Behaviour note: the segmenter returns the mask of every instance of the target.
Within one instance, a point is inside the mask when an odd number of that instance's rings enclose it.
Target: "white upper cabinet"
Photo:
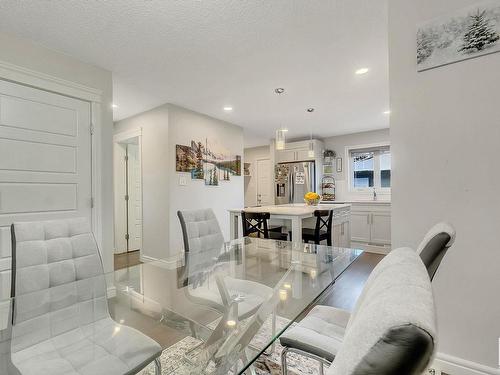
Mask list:
[[[323,143],[317,140],[313,140],[314,157],[309,156],[309,149],[310,141],[305,141],[286,143],[285,150],[276,150],[276,162],[279,163],[288,162],[309,161],[313,161],[318,159],[322,157],[322,153]]]
[[[276,152],[276,162],[278,163],[287,162],[291,162],[296,161],[296,151],[294,150],[280,150]]]

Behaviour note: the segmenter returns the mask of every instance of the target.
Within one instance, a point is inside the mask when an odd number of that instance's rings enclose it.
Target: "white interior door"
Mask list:
[[[128,202],[128,219],[129,241],[128,251],[141,249],[142,243],[142,193],[140,149],[138,143],[130,143],[127,145],[128,165],[128,193],[129,197]]]
[[[0,80],[0,274],[1,298],[10,292],[10,260],[11,252],[9,227],[12,222],[54,219],[81,216],[91,219],[91,136],[90,132],[91,116],[90,103],[61,95],[5,81]]]
[[[270,159],[261,159],[257,161],[257,204],[262,206],[271,204],[271,193],[270,195],[271,187],[271,180]]]
[[[126,238],[127,230],[127,209],[125,197],[127,193],[126,168],[126,160],[127,145],[125,144],[115,142],[114,145],[114,228],[115,226],[114,235],[114,239],[115,253],[123,253],[127,251],[127,242]]]

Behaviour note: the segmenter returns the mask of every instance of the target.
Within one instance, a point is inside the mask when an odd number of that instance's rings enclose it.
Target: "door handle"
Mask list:
[[[368,214],[367,217],[367,224],[370,224],[370,220],[371,214]]]

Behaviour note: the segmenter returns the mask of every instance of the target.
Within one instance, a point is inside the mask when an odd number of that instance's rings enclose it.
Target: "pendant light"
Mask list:
[[[311,120],[310,127],[310,138],[308,152],[308,157],[313,158],[315,157],[314,144],[312,137],[312,122]],[[308,108],[307,111],[308,113],[312,113],[314,112],[314,108]]]
[[[280,127],[276,132],[276,137],[275,144],[276,150],[283,150],[285,149],[286,139],[285,135],[286,131],[281,125]],[[277,88],[273,91],[279,96],[285,92],[284,88]]]

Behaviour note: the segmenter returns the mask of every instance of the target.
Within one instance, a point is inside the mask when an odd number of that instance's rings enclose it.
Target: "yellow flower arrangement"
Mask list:
[[[321,198],[320,195],[314,192],[309,192],[305,194],[304,199],[305,203],[309,205],[317,205],[319,202]]]

